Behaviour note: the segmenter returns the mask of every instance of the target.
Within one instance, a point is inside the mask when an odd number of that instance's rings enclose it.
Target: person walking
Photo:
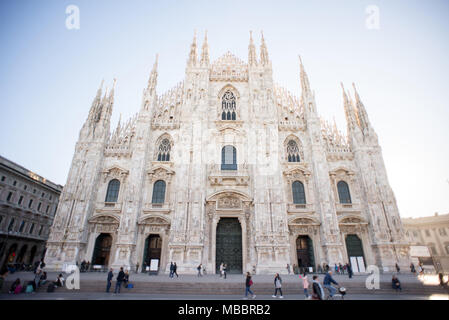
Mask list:
[[[139,273],[139,263],[137,263],[136,266],[136,271],[135,272],[136,274]]]
[[[274,279],[275,292],[274,295],[271,296],[274,298],[278,297],[277,296],[278,290],[280,294],[280,298],[283,298],[282,289],[282,280],[279,274],[277,272]]]
[[[42,273],[42,271],[40,270],[38,270],[35,275],[34,279],[34,283],[33,288],[35,292],[37,288],[38,288],[40,284],[40,280]]]
[[[110,288],[112,284],[113,274],[113,270],[112,267],[108,273],[107,278],[107,283],[106,292],[109,293]]]
[[[174,272],[174,265],[172,261],[170,264],[170,269],[169,278],[173,278]]]
[[[220,278],[223,277],[223,272],[224,264],[222,261],[219,268],[220,274]]]
[[[256,299],[256,295],[252,292],[251,287],[253,284],[252,278],[250,272],[247,272],[245,284],[245,299],[247,299],[248,295],[249,292],[254,300],[255,297]]]
[[[399,272],[400,274],[400,268],[398,264],[396,262],[395,266],[398,274]]]
[[[400,291],[402,290],[400,281],[399,280],[396,276],[397,275],[393,275],[392,280],[392,288],[396,290],[396,292]]]
[[[412,262],[410,265],[410,269],[411,273],[416,274],[416,270],[414,265]]]
[[[310,296],[309,296],[308,292],[309,282],[307,274],[304,272],[302,276],[300,274],[299,278],[302,279],[304,292],[305,298],[305,299],[309,299]]]
[[[197,268],[198,273],[197,276],[200,277],[202,276],[201,272],[202,268],[202,264],[200,264]]]
[[[277,297],[277,293],[279,290],[280,296],[280,298],[283,298],[282,289],[282,280],[279,274],[277,272],[275,275],[274,281],[275,291],[272,297],[275,298]]]
[[[348,277],[351,279],[353,275],[353,273],[351,265],[348,263],[347,262],[346,266],[348,274]]]
[[[290,269],[290,265],[288,263],[287,266],[287,270],[289,275],[291,273]]]
[[[312,299],[315,300],[323,300],[324,298],[324,291],[318,279],[318,276],[316,275],[313,276],[312,293]]]
[[[333,297],[333,296],[336,292],[336,288],[335,288],[331,285],[332,283],[338,286],[338,284],[332,277],[332,271],[329,271],[326,275],[323,281],[323,284],[326,289],[328,289],[329,293],[329,297]]]
[[[173,269],[173,274],[177,276],[177,279],[179,277],[177,273],[177,267],[176,262],[174,262]]]
[[[117,277],[116,280],[115,292],[113,293],[120,293],[120,291],[121,285],[124,279],[125,275],[124,270],[123,272],[123,267],[121,267]]]
[[[227,264],[224,264],[223,267],[223,271],[224,279],[228,278],[227,277]]]

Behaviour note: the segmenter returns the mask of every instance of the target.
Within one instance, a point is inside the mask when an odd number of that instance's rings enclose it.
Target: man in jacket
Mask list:
[[[324,287],[329,290],[329,293],[330,297],[334,297],[332,296],[336,293],[336,289],[330,284],[333,283],[338,286],[338,284],[332,277],[332,271],[329,271],[326,275],[323,282]]]
[[[124,279],[125,275],[124,271],[122,266],[118,275],[116,281],[115,293],[120,293],[120,291],[121,285]]]
[[[111,268],[108,274],[107,279],[107,285],[106,292],[108,293],[110,289],[112,283],[113,273],[113,269]]]
[[[313,291],[312,298],[315,300],[323,300],[324,296],[324,291],[321,285],[318,280],[318,276],[314,274],[313,279],[313,283],[312,287]]]

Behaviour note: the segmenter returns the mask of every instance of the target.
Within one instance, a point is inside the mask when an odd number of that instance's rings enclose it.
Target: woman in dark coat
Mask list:
[[[247,298],[249,292],[251,294],[253,299],[257,296],[252,292],[250,288],[253,284],[252,278],[250,272],[247,272],[245,284],[245,298]]]

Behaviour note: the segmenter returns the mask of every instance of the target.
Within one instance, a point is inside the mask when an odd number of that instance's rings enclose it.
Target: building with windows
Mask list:
[[[440,271],[449,272],[449,214],[440,215],[436,212],[435,215],[431,216],[415,218],[403,218],[402,221],[406,234],[411,246],[424,246],[428,247],[435,270]]]
[[[30,264],[44,257],[46,244],[51,226],[55,215],[60,195],[62,191],[62,186],[56,184],[32,172],[5,158],[0,156],[0,266],[2,267],[8,264]]]
[[[303,63],[299,64],[301,94],[300,99],[273,82],[273,71],[266,44],[262,35],[259,57],[251,35],[247,63],[229,52],[211,63],[206,35],[199,54],[196,35],[189,51],[184,80],[162,95],[157,95],[158,62],[157,57],[144,90],[141,107],[137,114],[124,124],[121,120],[111,132],[110,121],[114,101],[115,79],[113,88],[105,93],[99,87],[86,121],[81,129],[71,167],[48,242],[47,265],[56,269],[85,260],[96,266],[144,268],[153,262],[161,272],[167,272],[171,261],[177,262],[179,272],[194,273],[201,262],[209,273],[214,273],[222,262],[228,264],[228,271],[238,273],[255,270],[259,273],[287,272],[287,264],[316,269],[318,265],[351,262],[355,271],[362,271],[371,264],[391,269],[396,263],[407,267],[410,259],[395,198],[389,184],[378,139],[357,91],[353,97],[343,88],[343,107],[347,121],[347,137],[320,117]]]

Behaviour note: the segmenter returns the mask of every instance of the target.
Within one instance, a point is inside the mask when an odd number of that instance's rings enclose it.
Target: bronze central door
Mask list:
[[[227,273],[242,274],[242,232],[239,220],[236,218],[221,218],[217,226],[216,237],[216,272],[219,273],[220,264],[222,263],[227,264]]]

